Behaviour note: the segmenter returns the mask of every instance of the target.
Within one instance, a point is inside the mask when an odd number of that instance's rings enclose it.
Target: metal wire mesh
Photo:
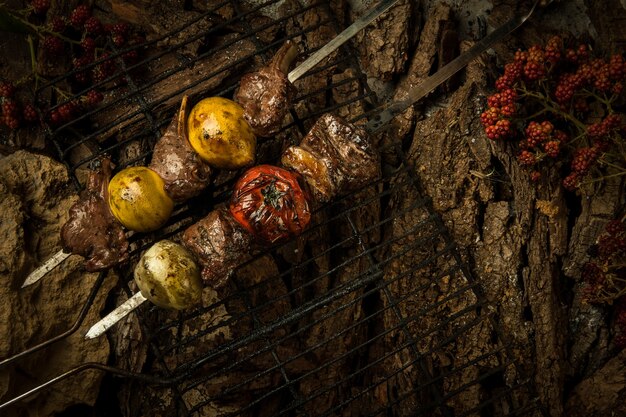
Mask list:
[[[144,305],[135,313],[151,351],[141,373],[110,364],[86,363],[48,380],[33,382],[33,389],[0,406],[7,407],[33,393],[51,389],[63,380],[93,369],[136,382],[137,391],[147,386],[172,390],[178,415],[208,416],[219,405],[223,415],[327,416],[428,415],[539,415],[544,412],[536,400],[532,384],[522,378],[475,279],[471,277],[442,223],[420,191],[410,163],[397,148],[403,164],[370,186],[316,210],[314,225],[295,241],[260,252],[240,267],[224,292],[208,294],[203,308],[177,314]],[[287,39],[297,39],[324,26],[341,29],[325,1],[294,7],[281,18],[250,25],[251,17],[276,2],[269,1],[244,10],[238,2],[226,1],[186,24],[209,23],[206,31],[178,41],[182,27],[161,38],[110,55],[122,67],[125,89],[105,105],[49,131],[49,138],[72,174],[103,153],[111,154],[119,169],[127,165],[148,163],[153,145],[160,138],[183,93],[194,98],[232,95],[240,75],[267,58]],[[261,144],[261,161],[274,161],[285,144],[296,143],[321,113],[344,110],[357,119],[377,108],[377,99],[369,89],[351,46],[343,46],[341,52],[309,73],[303,80],[325,79],[320,88],[300,93],[291,109],[290,118],[276,137]],[[203,195],[179,207],[166,228],[156,234],[132,236],[134,258],[158,238],[174,235],[226,199],[235,175],[224,174]],[[102,273],[74,323],[57,336],[0,362],[0,368],[20,362],[36,351],[48,349],[77,330],[105,278]],[[459,345],[479,338],[485,347],[480,353],[453,360],[449,357],[463,350]],[[154,93],[166,83],[180,80],[180,73],[191,80],[163,95]],[[308,11],[319,15],[312,25],[286,27]],[[335,101],[332,91],[346,85],[357,85],[356,93]],[[121,57],[132,49],[142,50],[142,59],[128,67]],[[228,5],[236,11],[231,19],[217,19],[215,10]],[[195,57],[183,53],[185,47],[200,40],[204,45]],[[268,42],[259,41],[259,33],[269,30],[279,34]],[[41,88],[43,92],[75,74],[70,73]],[[124,289],[130,294],[131,270],[126,268]],[[326,83],[329,71],[348,75]],[[212,38],[228,29],[229,34],[213,44]],[[519,376],[514,381],[507,377],[510,372]],[[111,83],[120,73],[101,82]]]

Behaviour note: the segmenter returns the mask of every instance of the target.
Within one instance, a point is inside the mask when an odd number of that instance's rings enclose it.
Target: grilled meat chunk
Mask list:
[[[205,217],[192,225],[185,230],[182,237],[182,242],[197,258],[202,268],[202,279],[213,288],[218,288],[224,285],[232,274],[235,268],[249,258],[249,252],[252,241],[252,236],[240,226],[225,206],[212,211]]]
[[[90,173],[86,188],[82,191],[79,199],[70,209],[70,218],[63,226],[61,232],[61,238],[64,251],[81,255],[86,258],[85,267],[86,271],[100,271],[111,267],[128,259],[128,242],[121,224],[117,220],[110,211],[108,201],[108,186],[112,171],[111,162],[107,159],[101,159],[99,163],[99,169]]]
[[[327,202],[337,196],[343,195],[359,188],[380,176],[380,157],[364,129],[355,126],[338,116],[328,113],[321,116],[309,132],[302,140],[299,146],[292,146],[284,151],[281,161],[284,166],[301,174],[309,186],[316,201],[321,202]]]
[[[293,42],[287,41],[279,50],[268,65],[253,73],[244,75],[241,79],[239,88],[233,99],[244,108],[244,117],[252,128],[255,134],[262,137],[269,137],[276,133],[281,126],[295,92],[295,88],[287,78],[290,65],[298,52],[297,48]]]
[[[199,156],[190,145],[187,135],[187,96],[184,96],[179,110],[170,123],[164,134],[155,146],[151,162],[149,167],[160,175],[165,183],[165,190],[172,199],[177,202],[185,201],[201,193],[208,185],[210,181],[211,169],[209,165],[203,162]]]

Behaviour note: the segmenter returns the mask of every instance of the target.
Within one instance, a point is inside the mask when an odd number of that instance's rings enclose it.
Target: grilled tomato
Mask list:
[[[164,182],[157,173],[149,168],[139,166],[126,168],[116,174],[108,184],[108,200],[111,211],[120,223],[130,230],[142,232],[154,231],[164,225],[171,215],[174,205],[173,200],[169,197],[164,188]]]
[[[156,243],[145,252],[137,264],[134,271],[134,277],[143,296],[156,305],[162,307],[177,309],[186,309],[200,303],[202,295],[202,285],[199,268],[190,252],[181,245],[168,240],[163,240]]]
[[[258,240],[263,243],[275,243],[298,235],[304,231],[310,222],[311,215],[308,201],[309,197],[300,184],[298,174],[275,166],[267,165],[260,165],[247,170],[236,184],[229,208],[231,213],[236,220]]]
[[[238,169],[250,165],[254,162],[256,149],[256,138],[251,128],[243,116],[243,108],[234,101],[219,97],[212,97],[201,100],[193,107],[188,117],[188,136],[190,144],[203,160],[213,167],[221,169]]]

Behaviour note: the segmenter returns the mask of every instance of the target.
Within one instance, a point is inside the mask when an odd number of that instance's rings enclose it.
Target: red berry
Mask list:
[[[103,94],[97,90],[93,89],[94,90],[90,90],[87,94],[87,103],[92,106],[94,106],[101,102],[104,98]]]
[[[48,118],[49,122],[53,125],[58,125],[62,122],[61,117],[57,109],[53,110],[52,110],[48,116]]]
[[[13,97],[13,96],[15,92],[15,87],[11,82],[7,81],[3,81],[1,82],[0,83],[0,97],[3,97],[8,98]]]
[[[595,71],[591,64],[587,63],[583,63],[583,64],[579,66],[575,74],[578,78],[576,80],[578,84],[573,86],[577,88],[586,83],[590,83],[595,77]]]
[[[90,37],[86,37],[82,39],[80,44],[84,54],[93,56],[96,47],[96,43],[94,39]]]
[[[581,273],[581,277],[586,284],[596,287],[602,286],[606,282],[606,277],[604,271],[594,262],[587,262],[583,267]]]
[[[489,107],[500,107],[501,105],[501,97],[500,93],[495,93],[487,98],[487,103]]]
[[[530,173],[530,178],[532,182],[537,182],[539,181],[541,177],[541,173],[540,172],[535,170]]]
[[[584,113],[589,111],[590,110],[589,103],[583,98],[578,98],[573,102],[574,110],[580,113]]]
[[[72,62],[74,68],[76,72],[73,75],[74,79],[81,84],[87,84],[90,80],[90,71],[86,70],[79,71],[83,68],[92,62],[92,57],[88,55],[84,55],[82,56],[73,58]]]
[[[527,79],[532,81],[542,79],[545,75],[545,69],[543,63],[534,61],[528,61],[524,67],[524,75]]]
[[[544,143],[544,149],[546,153],[549,157],[555,158],[559,155],[560,149],[560,143],[557,141],[551,141]]]
[[[102,24],[98,18],[92,16],[92,17],[87,18],[87,19],[84,24],[85,31],[89,34],[93,35],[97,35],[101,33],[103,30]]]
[[[577,57],[579,61],[583,61],[589,58],[589,51],[587,46],[583,44],[581,44],[576,51]]]
[[[1,107],[2,109],[2,116],[6,125],[11,129],[15,129],[19,128],[21,112],[17,102],[15,100],[6,98],[3,102]]]
[[[524,64],[528,59],[528,51],[517,50],[514,56],[514,63],[519,63]]]
[[[611,90],[612,86],[613,85],[608,76],[609,75],[602,74],[597,77],[594,83],[594,87],[598,90],[603,92],[607,92]]]
[[[23,109],[23,116],[24,120],[30,122],[34,122],[38,120],[39,116],[35,107],[31,104],[26,104]]]
[[[592,138],[600,138],[607,135],[608,133],[607,128],[606,130],[606,125],[600,122],[599,122],[587,126],[587,135]]]
[[[618,129],[622,124],[622,120],[619,114],[613,113],[614,114],[607,115],[603,121],[602,122],[602,123],[605,127],[607,131],[610,131]]]
[[[608,67],[609,71],[609,75],[612,80],[621,80],[624,76],[624,66],[625,62],[621,54],[615,54],[610,57]]]
[[[107,78],[107,76],[102,70],[100,66],[96,66],[98,67],[93,68],[91,72],[91,78],[94,84],[97,84],[103,81]]]
[[[58,111],[60,118],[61,121],[64,122],[70,121],[73,118],[76,108],[73,102],[68,102],[58,107]]]
[[[615,82],[611,88],[611,90],[610,90],[612,94],[616,95],[616,96],[621,94],[623,90],[623,84],[620,82]]]
[[[78,29],[82,29],[87,19],[91,16],[91,12],[89,8],[85,5],[79,5],[71,12],[70,17],[70,21],[73,26]]]
[[[537,63],[543,63],[545,60],[545,55],[543,50],[541,46],[539,45],[533,45],[528,49],[527,54],[527,61],[529,61]]]
[[[500,77],[496,80],[495,85],[496,89],[500,91],[506,89],[510,88],[514,85],[515,81],[512,77],[510,77],[505,74]]]
[[[553,139],[561,143],[562,144],[567,143],[569,139],[568,135],[563,131],[559,130],[555,130],[552,135]]]
[[[545,57],[547,61],[553,64],[557,63],[561,58],[562,39],[558,36],[553,36],[547,43],[545,49]]]
[[[506,117],[510,117],[514,115],[516,111],[516,108],[514,104],[508,104],[501,107],[501,114]]]
[[[45,37],[43,44],[43,49],[51,56],[58,56],[62,54],[64,49],[64,45],[61,39],[51,35]]]
[[[579,187],[581,178],[579,174],[576,172],[572,172],[563,180],[563,184],[564,188],[568,190],[573,191]]]
[[[15,130],[19,128],[20,126],[20,121],[18,118],[10,116],[4,116],[4,122],[10,129]]]
[[[497,129],[495,125],[490,125],[485,128],[485,132],[488,138],[492,140],[496,140],[499,138],[497,133]]]
[[[120,35],[124,37],[129,33],[129,25],[125,23],[121,22],[123,23],[118,23],[111,26],[110,32],[115,35]]]
[[[125,37],[123,35],[119,34],[115,34],[112,36],[112,40],[114,44],[118,47],[119,47],[123,46],[126,41]]]
[[[133,64],[133,63],[137,62],[139,56],[137,50],[130,50],[122,55],[123,61],[127,64]]]
[[[547,121],[543,121],[540,123],[535,121],[531,121],[528,125],[525,130],[527,146],[531,147],[535,147],[549,139],[554,127],[551,122]]]
[[[496,132],[499,138],[504,138],[508,137],[512,135],[511,125],[511,121],[506,119],[502,119],[497,121],[495,126],[496,128]]]
[[[565,50],[565,56],[566,60],[572,62],[572,63],[576,63],[578,60],[578,55],[576,51],[576,50],[569,48]]]
[[[571,163],[571,168],[574,172],[578,173],[582,176],[585,175],[596,160],[598,156],[597,148],[594,147],[588,148],[579,148],[575,153]]]
[[[605,227],[606,232],[613,236],[616,236],[622,233],[626,230],[622,221],[618,220],[611,220]]]
[[[496,107],[490,107],[488,110],[484,111],[481,115],[481,123],[482,123],[484,127],[492,126],[495,125],[498,120],[500,115],[500,110]]]
[[[1,109],[4,116],[13,116],[18,117],[16,116],[20,113],[18,104],[15,100],[6,98],[2,103]]]
[[[116,65],[115,61],[111,58],[108,57],[108,53],[105,53],[99,58],[104,59],[98,66],[98,67],[101,71],[105,77],[107,77],[115,73],[116,69]]]
[[[60,16],[54,16],[50,24],[50,27],[53,32],[60,33],[64,32],[67,26],[67,23],[64,17]]]
[[[606,260],[616,254],[620,254],[623,252],[626,245],[626,241],[616,236],[610,235],[604,235],[599,238],[598,244],[598,253],[601,259],[605,259]]]
[[[529,151],[525,150],[523,150],[518,156],[518,160],[522,166],[529,166],[534,165],[537,161],[536,155]]]
[[[37,14],[42,14],[42,15],[46,13],[50,7],[50,0],[33,0],[31,4],[32,8],[33,6],[33,11]]]

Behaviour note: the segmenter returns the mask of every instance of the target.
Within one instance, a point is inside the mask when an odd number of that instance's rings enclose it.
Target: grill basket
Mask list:
[[[9,410],[29,396],[54,390],[70,378],[80,378],[85,371],[103,373],[102,390],[115,392],[122,387],[142,396],[169,394],[176,415],[307,416],[456,416],[545,415],[529,380],[515,360],[495,317],[441,221],[422,194],[412,166],[399,147],[390,149],[402,163],[386,170],[380,181],[315,211],[314,225],[299,239],[257,254],[242,267],[219,295],[207,290],[203,309],[175,313],[144,305],[119,325],[138,322],[143,333],[139,348],[147,350],[144,364],[139,370],[125,368],[114,354],[108,363],[84,363],[52,378],[32,380],[31,389],[1,405]],[[225,1],[164,37],[115,52],[126,86],[115,98],[63,126],[48,130],[48,138],[69,170],[78,191],[81,186],[80,170],[103,154],[110,155],[118,168],[148,164],[152,148],[163,132],[183,94],[190,94],[192,102],[208,95],[231,97],[240,75],[267,61],[286,39],[295,39],[306,56],[322,45],[309,45],[307,35],[322,30],[338,33],[343,28],[327,2],[313,2],[305,6],[292,2],[288,13],[279,19],[257,19],[281,2],[255,2],[256,6],[244,9],[238,1]],[[379,107],[377,96],[370,90],[350,43],[295,84],[301,87],[285,125],[275,138],[260,143],[260,162],[275,162],[284,146],[297,143],[320,115],[326,112],[346,113],[356,122],[364,120]],[[161,238],[173,236],[226,200],[236,175],[222,172],[206,193],[178,207],[167,227],[158,233],[132,236],[132,262],[117,271],[121,276],[118,292],[135,293],[131,270],[142,250]],[[54,337],[0,362],[1,368],[16,367],[36,352],[45,352],[79,330],[107,274],[101,273],[88,299],[82,300],[76,320]],[[134,48],[140,52],[139,62],[127,66],[121,57]],[[41,94],[75,74],[69,73],[41,88]],[[184,28],[205,24],[207,29],[194,34]],[[227,6],[233,11],[228,19],[217,12]],[[187,48],[201,43],[198,54],[190,56]],[[110,308],[120,300],[111,296]]]

